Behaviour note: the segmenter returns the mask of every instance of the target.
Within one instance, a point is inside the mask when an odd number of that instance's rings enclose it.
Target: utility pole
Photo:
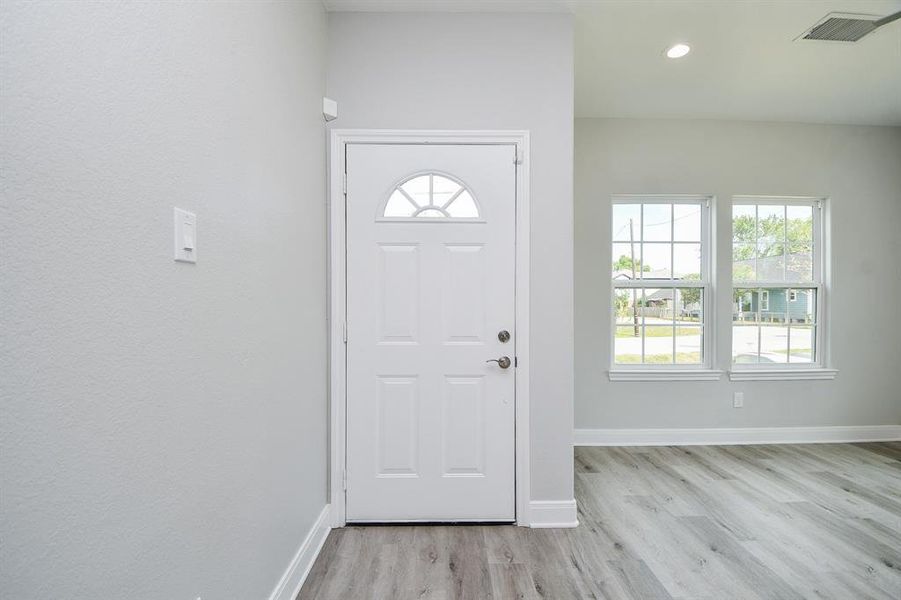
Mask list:
[[[632,279],[633,283],[636,278],[636,269],[635,260],[633,220],[631,217],[629,221],[630,237],[631,271]],[[633,317],[634,337],[639,337],[638,313],[637,298],[637,290],[634,286],[632,289],[633,311]]]

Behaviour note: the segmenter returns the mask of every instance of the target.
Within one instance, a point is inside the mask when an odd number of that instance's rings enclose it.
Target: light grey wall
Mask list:
[[[339,102],[339,118],[333,126],[343,128],[448,129],[526,129],[531,131],[532,262],[531,267],[531,383],[532,500],[566,500],[572,498],[571,430],[572,426],[572,174],[573,85],[572,20],[568,14],[417,14],[333,13],[329,15],[328,94]]]
[[[710,121],[576,119],[575,186],[576,428],[739,427],[900,424],[901,416],[901,369],[897,368],[901,327],[895,307],[901,286],[901,128],[836,126]],[[611,195],[619,193],[685,193],[714,194],[717,198],[717,311],[722,317],[717,325],[718,367],[728,369],[730,357],[730,204],[733,194],[830,196],[833,223],[832,252],[834,290],[829,298],[832,363],[840,372],[834,381],[758,382],[721,382],[613,383],[608,380],[609,350]],[[745,391],[745,408],[732,409],[732,391]]]
[[[265,598],[272,591],[326,501],[325,164],[321,99],[324,89],[325,16],[319,2],[167,3],[0,3],[0,154],[2,190],[0,209],[0,370],[3,501],[0,597],[19,600],[43,598],[236,599]],[[173,263],[173,205],[198,213],[198,264]]]

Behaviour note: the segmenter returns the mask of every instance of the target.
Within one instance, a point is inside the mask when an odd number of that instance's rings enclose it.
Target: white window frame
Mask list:
[[[714,195],[669,195],[663,194],[645,195],[619,194],[612,196],[610,211],[618,204],[699,204],[701,208],[701,281],[683,280],[615,280],[610,278],[610,303],[607,308],[610,322],[610,358],[608,375],[611,381],[718,381],[723,372],[715,369],[715,317],[716,309],[715,286],[715,237],[714,233],[715,199]],[[619,364],[615,362],[616,323],[615,296],[617,288],[633,288],[674,289],[696,287],[702,289],[703,296],[701,329],[702,341],[702,364]],[[611,236],[607,251],[611,258],[606,264],[612,265],[612,252],[614,241]]]
[[[731,229],[733,206],[742,205],[813,206],[812,279],[811,283],[788,283],[784,281],[731,281],[730,294],[736,289],[785,289],[788,295],[794,289],[812,289],[816,291],[814,351],[816,360],[811,363],[796,363],[736,364],[732,362],[732,336],[734,332],[734,323],[729,319],[729,345],[730,381],[834,379],[838,370],[830,368],[828,339],[829,325],[827,307],[830,288],[830,224],[827,198],[817,197],[733,196],[730,211],[729,255],[731,265],[734,239]]]
[[[761,290],[759,300],[759,307],[760,311],[765,311],[769,312],[769,290]],[[765,307],[763,306],[765,301]]]

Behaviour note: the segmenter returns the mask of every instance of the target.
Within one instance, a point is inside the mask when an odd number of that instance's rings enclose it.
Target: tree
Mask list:
[[[754,278],[754,269],[751,265],[743,264],[733,264],[733,280],[738,281],[746,281]]]
[[[771,214],[756,220],[754,215],[743,214],[733,218],[733,263],[752,261],[756,258],[782,257],[787,271],[794,274],[809,273],[812,265],[813,220],[811,216],[785,218],[785,214]],[[745,264],[735,264],[733,274],[735,280],[755,279],[755,272],[753,266]],[[781,261],[769,265],[780,265]]]
[[[615,296],[615,307],[617,316],[622,317],[629,316],[631,303],[630,302],[630,292],[623,290],[619,290]]]
[[[813,227],[812,218],[785,218],[779,215],[770,215],[755,222],[754,215],[739,215],[733,219],[733,241],[736,245],[733,252],[733,260],[745,260],[754,258],[756,246],[757,256],[778,256],[784,254],[802,254],[809,253],[813,237]]]
[[[633,266],[632,260],[629,256],[621,255],[613,264],[613,271],[631,271]],[[635,259],[635,271],[651,271],[650,267],[646,265],[642,265],[640,259]]]
[[[701,303],[702,288],[680,288],[680,294],[682,306],[684,308],[689,305]],[[681,279],[691,281],[696,281],[700,280],[700,274],[692,273],[685,276]]]

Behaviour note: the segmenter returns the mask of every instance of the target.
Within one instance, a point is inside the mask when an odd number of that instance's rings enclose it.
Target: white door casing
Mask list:
[[[516,366],[505,369],[488,359],[516,358],[515,279],[516,253],[516,147],[509,144],[355,144],[346,144],[346,521],[511,521],[515,519],[515,470]],[[509,330],[511,337],[505,344],[497,337],[500,330]]]

